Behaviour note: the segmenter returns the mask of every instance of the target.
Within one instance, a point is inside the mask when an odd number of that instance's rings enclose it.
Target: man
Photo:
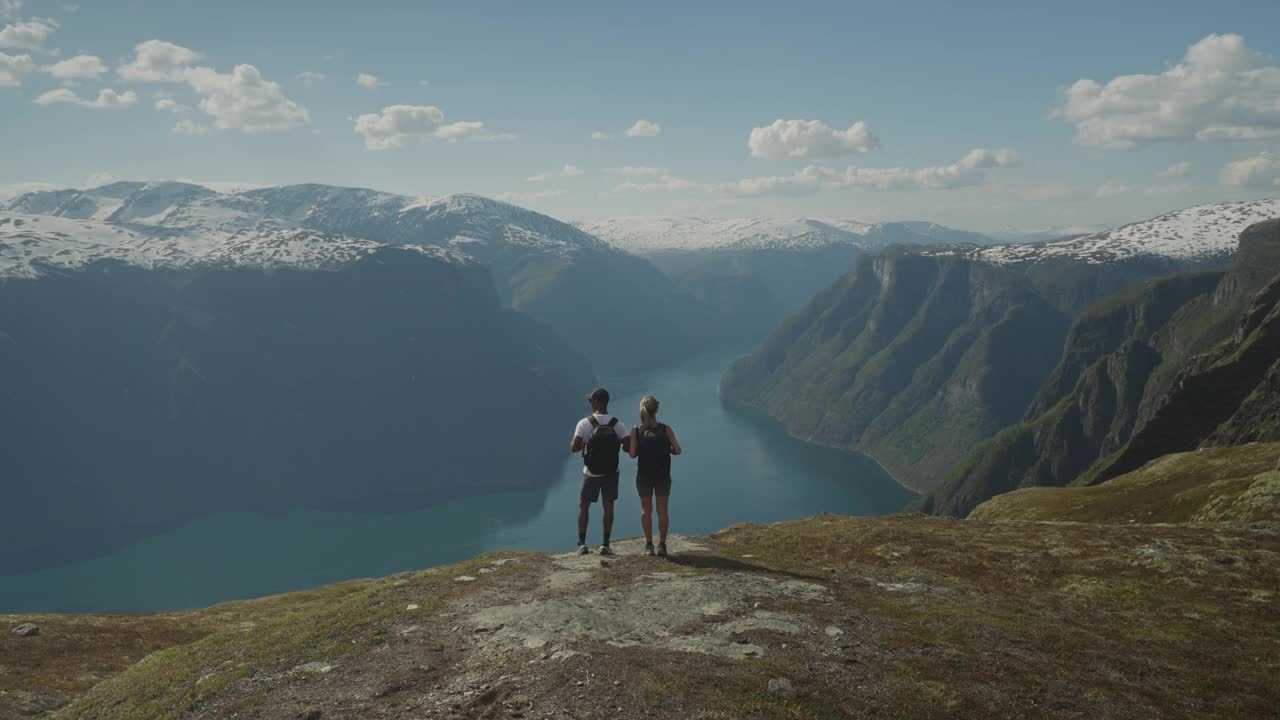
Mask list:
[[[589,554],[590,550],[586,543],[590,505],[600,498],[603,509],[603,541],[598,553],[611,556],[610,539],[614,516],[614,505],[619,493],[619,453],[625,450],[629,452],[631,439],[629,430],[621,420],[609,414],[608,408],[610,397],[607,389],[597,388],[587,397],[593,413],[577,423],[571,443],[571,453],[582,453],[584,461],[578,517],[578,536],[577,551],[579,555]]]

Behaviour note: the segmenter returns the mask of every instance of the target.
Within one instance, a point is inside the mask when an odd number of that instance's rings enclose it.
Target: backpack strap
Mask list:
[[[588,415],[588,419],[593,428],[595,427],[599,427],[599,423],[593,415],[589,416]]]
[[[618,420],[616,417],[612,417],[608,423],[608,427],[613,428],[615,427],[618,422]]]

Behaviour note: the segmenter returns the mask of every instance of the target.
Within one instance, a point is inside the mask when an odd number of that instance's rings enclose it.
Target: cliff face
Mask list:
[[[1023,420],[975,448],[919,505],[924,511],[963,516],[987,498],[1021,487],[1090,484],[1127,472],[1158,456],[1188,450],[1207,442],[1215,444],[1277,439],[1277,430],[1264,413],[1276,401],[1267,375],[1280,352],[1267,319],[1280,295],[1280,286],[1266,284],[1280,269],[1280,222],[1270,221],[1254,225],[1241,234],[1239,251],[1228,272],[1173,276],[1135,286],[1083,312],[1068,334],[1060,362],[1041,388]]]
[[[869,453],[907,485],[924,489],[972,445],[1019,418],[1055,359],[1068,320],[1035,292],[1018,271],[959,258],[895,254],[859,257],[851,272],[776,329],[757,351],[735,364],[724,376],[721,392],[726,402],[768,414],[782,423],[791,434],[812,442]]]
[[[1125,443],[1136,424],[1149,379],[1166,357],[1162,333],[1172,318],[1192,304],[1210,297],[1222,274],[1208,273],[1148,281],[1085,311],[1068,332],[1061,359],[1039,390],[1023,420],[974,448],[918,505],[922,511],[963,516],[986,498],[1024,486],[1060,486],[1070,482],[1099,458]]]
[[[1172,387],[1154,400],[1151,416],[1115,454],[1104,459],[1076,482],[1084,484],[1100,482],[1137,468],[1160,455],[1194,449],[1203,445],[1228,445],[1247,442],[1280,440],[1280,427],[1271,411],[1280,405],[1276,376],[1280,371],[1280,282],[1279,278],[1256,296],[1241,320],[1233,336],[1209,353],[1195,358],[1178,374]]]
[[[0,528],[0,565],[15,573],[95,552],[208,512],[305,507],[321,509],[394,509],[497,488],[537,486],[560,458],[561,428],[575,417],[582,391],[595,379],[588,364],[547,329],[522,314],[502,308],[483,267],[388,247],[339,269],[263,271],[249,268],[147,269],[112,262],[0,282],[0,431],[3,440],[6,506],[27,511],[10,513]],[[504,433],[498,447],[477,447],[497,411],[536,406],[549,420],[517,434]]]

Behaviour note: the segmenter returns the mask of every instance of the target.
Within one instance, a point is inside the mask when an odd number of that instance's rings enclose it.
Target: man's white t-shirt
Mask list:
[[[583,438],[584,443],[589,437],[593,429],[589,417],[579,421],[575,429],[575,436]],[[629,430],[620,418],[614,427],[614,429],[620,440],[626,440],[629,436]],[[607,425],[615,416],[597,413],[592,414],[600,425]],[[590,472],[586,467],[584,462],[584,474],[593,477],[601,476]]]

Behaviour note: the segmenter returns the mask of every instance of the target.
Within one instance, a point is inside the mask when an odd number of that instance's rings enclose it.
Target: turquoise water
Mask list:
[[[129,545],[107,556],[22,575],[0,577],[0,612],[132,612],[200,607],[228,600],[295,590],[353,578],[378,576],[462,560],[480,553],[503,549],[568,550],[576,541],[575,517],[581,460],[566,454],[564,467],[545,489],[462,499],[426,509],[400,513],[347,513],[298,511],[275,514],[229,513],[207,516],[177,530]],[[673,459],[672,533],[709,533],[737,522],[768,522],[810,516],[823,511],[852,514],[884,514],[899,510],[913,497],[866,457],[806,445],[723,408],[718,399],[718,377],[733,357],[720,356],[644,376],[611,379],[614,412],[632,425],[640,396],[649,391],[662,401],[661,418],[675,428],[686,454]],[[625,460],[614,537],[641,535],[632,461]],[[589,541],[600,540],[599,505],[594,506]],[[566,450],[573,428],[565,427]]]

